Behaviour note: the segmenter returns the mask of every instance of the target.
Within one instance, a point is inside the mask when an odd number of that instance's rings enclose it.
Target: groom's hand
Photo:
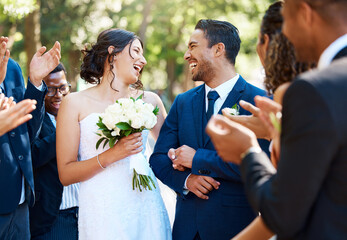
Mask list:
[[[214,189],[218,189],[220,184],[220,183],[213,179],[213,178],[206,176],[192,174],[191,173],[187,179],[186,184],[189,191],[192,192],[198,197],[206,200],[210,198],[206,195]]]
[[[178,166],[182,166],[186,168],[192,168],[192,164],[194,156],[196,152],[196,150],[186,145],[183,145],[175,150],[175,158],[176,159],[172,160],[174,165]]]

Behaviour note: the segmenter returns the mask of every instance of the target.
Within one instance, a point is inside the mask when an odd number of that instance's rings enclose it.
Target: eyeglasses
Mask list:
[[[60,93],[61,94],[65,96],[65,95],[69,93],[71,86],[71,84],[69,83],[62,85],[58,87],[47,87],[47,96],[51,97],[56,95],[57,91],[57,89]]]

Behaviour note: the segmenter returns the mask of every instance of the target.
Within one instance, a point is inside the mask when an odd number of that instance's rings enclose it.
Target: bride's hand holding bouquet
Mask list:
[[[130,169],[133,173],[132,185],[133,189],[137,188],[141,191],[144,189],[152,190],[152,187],[156,188],[153,180],[149,175],[149,169],[147,161],[141,153],[142,149],[141,134],[138,134],[146,129],[149,130],[153,128],[157,122],[157,115],[159,111],[159,108],[143,101],[141,96],[135,100],[134,98],[123,98],[119,99],[113,104],[106,108],[105,112],[100,116],[97,125],[99,128],[97,133],[100,137],[96,144],[97,150],[103,142],[103,147],[105,147],[108,143],[110,148],[114,147],[117,148],[117,153],[120,154],[124,153],[124,157],[130,157]]]

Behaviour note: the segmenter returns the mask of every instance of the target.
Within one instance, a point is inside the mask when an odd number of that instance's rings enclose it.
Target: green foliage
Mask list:
[[[5,16],[13,21],[17,19],[21,19],[25,16],[33,11],[37,8],[36,1],[37,0],[1,0],[0,5],[0,20],[1,20],[5,18]]]
[[[50,48],[56,40],[60,41],[62,48],[62,61],[67,68],[68,73],[74,71],[78,72],[81,62],[81,56],[79,52],[85,45],[94,43],[98,35],[102,30],[113,27],[123,28],[140,34],[142,23],[146,22],[145,34],[141,36],[145,43],[144,53],[148,63],[144,69],[142,80],[146,89],[151,90],[159,89],[164,91],[163,99],[170,91],[175,95],[183,90],[182,83],[187,80],[186,63],[183,58],[190,35],[193,31],[197,21],[202,18],[210,18],[229,21],[239,28],[242,43],[240,53],[236,60],[236,70],[248,80],[253,79],[252,72],[260,66],[255,50],[261,19],[266,9],[273,0],[193,0],[189,1],[181,0],[46,0],[41,2],[40,10],[41,14],[41,38],[42,44]],[[35,0],[3,0],[0,6],[3,10],[4,3],[16,4],[21,3],[15,8],[19,10],[21,6],[34,6]],[[11,55],[20,58],[20,52],[24,51],[23,39],[15,41]],[[4,31],[10,28],[8,25],[13,17],[18,15],[9,12],[0,15],[0,21],[5,23]],[[18,31],[23,31],[23,18],[16,21]],[[144,11],[148,5],[150,10],[148,15],[144,16]]]

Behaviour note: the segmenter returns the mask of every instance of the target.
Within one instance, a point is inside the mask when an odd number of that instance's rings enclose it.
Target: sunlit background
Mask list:
[[[101,31],[108,28],[118,27],[135,32],[143,41],[145,45],[145,56],[148,63],[143,72],[142,79],[146,90],[150,90],[158,92],[168,109],[176,95],[193,87],[187,65],[182,57],[187,48],[187,43],[197,21],[203,18],[209,18],[228,21],[232,23],[239,29],[242,42],[240,53],[236,60],[236,69],[246,80],[257,86],[261,86],[263,75],[255,49],[262,16],[272,0],[133,0],[0,0],[0,35],[10,37],[9,46],[11,53],[11,57],[21,65],[25,79],[27,78],[27,69],[28,62],[39,47],[44,45],[50,48],[57,39],[62,45],[62,61],[68,72],[68,79],[72,84],[74,92],[85,87],[79,76],[79,70],[81,62],[81,50],[85,44],[94,42]]]

